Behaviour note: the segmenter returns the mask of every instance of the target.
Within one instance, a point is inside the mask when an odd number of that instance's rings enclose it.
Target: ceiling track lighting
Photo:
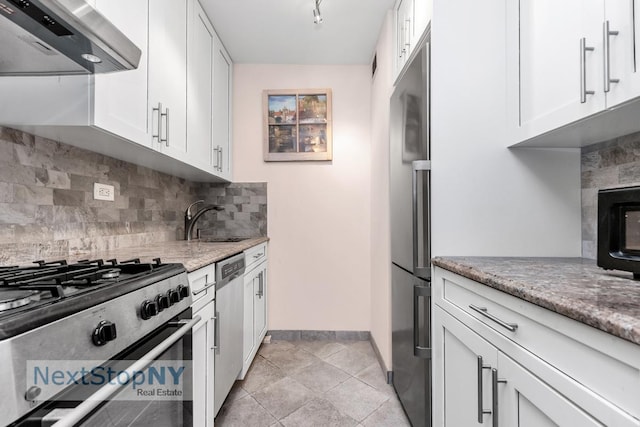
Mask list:
[[[315,24],[319,24],[323,23],[323,19],[320,11],[319,6],[322,1],[323,0],[315,0],[315,7],[313,10],[314,22]]]

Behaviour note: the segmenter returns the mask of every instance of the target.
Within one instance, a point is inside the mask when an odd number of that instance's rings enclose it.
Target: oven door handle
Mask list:
[[[87,416],[96,408],[127,383],[121,384],[118,381],[113,383],[108,383],[75,408],[52,426],[57,427],[70,427],[74,426]],[[132,378],[135,372],[143,370],[174,344],[188,333],[201,319],[201,315],[197,315],[190,319],[183,319],[177,323],[184,325],[153,349],[147,353],[141,358],[124,371]]]

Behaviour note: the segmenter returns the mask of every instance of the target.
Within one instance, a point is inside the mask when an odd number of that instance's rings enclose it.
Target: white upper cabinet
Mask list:
[[[640,96],[640,76],[638,72],[638,33],[637,12],[633,1],[597,0],[567,0],[560,2],[549,0],[521,0],[507,3],[508,99],[510,104],[511,144],[525,142],[529,145],[583,146],[639,129],[634,118],[631,123],[620,111],[611,113],[611,109]]]
[[[198,1],[192,1],[189,10],[188,28],[189,38],[187,57],[187,132],[188,156],[191,162],[201,165],[202,167],[215,173],[213,169],[213,79],[214,45],[215,33],[204,11]]]
[[[431,20],[433,5],[433,0],[398,0],[395,5],[395,77],[397,78],[402,72],[405,66],[428,27]]]
[[[187,160],[187,145],[186,120],[187,96],[187,0],[154,0],[149,2],[149,113],[150,117],[149,122],[153,147],[175,158],[183,160]]]
[[[147,97],[148,93],[147,78],[148,31],[146,23],[140,26],[139,18],[147,15],[147,2],[143,1],[105,0],[96,0],[95,7],[128,36],[142,51],[138,68],[130,71],[95,75],[93,79],[95,95],[94,112],[94,120],[95,126],[105,129],[128,140],[150,146],[152,142],[148,139],[147,118]]]
[[[215,173],[227,180],[231,180],[231,164],[232,160],[231,139],[231,111],[232,107],[231,103],[232,83],[232,62],[220,39],[216,35],[214,42],[213,110],[213,127],[214,165]]]

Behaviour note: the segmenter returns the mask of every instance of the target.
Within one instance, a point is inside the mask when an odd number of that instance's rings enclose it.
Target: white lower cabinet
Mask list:
[[[244,320],[243,343],[243,368],[238,378],[243,380],[255,356],[266,333],[267,327],[267,311],[266,303],[267,281],[267,264],[266,245],[263,244],[250,249],[245,252],[247,263],[247,270],[244,277]]]
[[[192,336],[193,388],[193,427],[212,426],[215,418],[214,407],[214,381],[216,324],[215,287],[215,263],[189,273],[188,277],[193,300],[192,306],[193,316],[198,315],[202,318],[193,329]]]
[[[215,301],[210,301],[206,306],[193,315],[201,315],[201,321],[194,327],[192,335],[193,379],[193,426],[212,426],[214,421],[214,413],[213,409],[214,395],[214,351],[215,329]]]
[[[483,425],[516,427],[575,426],[640,426],[640,418],[637,397],[640,386],[640,347],[588,327],[478,283],[435,267],[433,286],[434,305],[433,316],[433,425],[453,427]]]

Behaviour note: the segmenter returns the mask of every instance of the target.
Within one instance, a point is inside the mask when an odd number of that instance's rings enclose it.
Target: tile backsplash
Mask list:
[[[582,257],[596,259],[597,255],[597,194],[599,189],[640,185],[640,132],[582,148],[581,156],[581,182],[582,204]]]
[[[92,152],[11,129],[0,127],[0,265],[29,263],[37,259],[62,259],[72,255],[90,255],[92,251],[184,239],[184,211],[189,204],[198,199],[224,206],[224,211],[205,213],[198,223],[203,235],[213,235],[219,237],[244,237],[267,236],[267,183],[246,183],[218,184],[193,182]],[[94,182],[113,185],[115,189],[115,200],[111,202],[92,199]]]

